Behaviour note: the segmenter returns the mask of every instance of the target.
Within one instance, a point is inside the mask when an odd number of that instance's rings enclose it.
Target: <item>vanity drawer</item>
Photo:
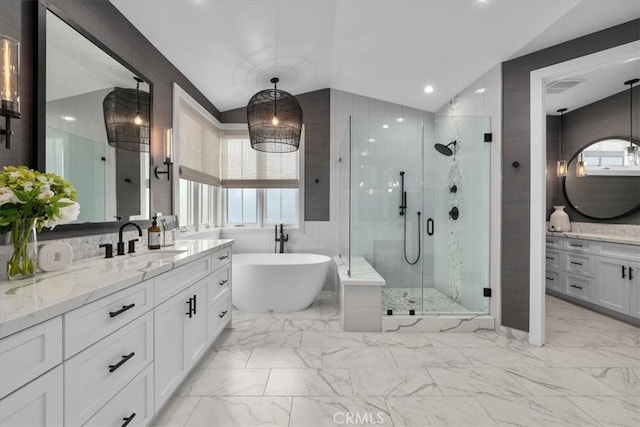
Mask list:
[[[231,295],[230,291],[226,291],[220,295],[210,306],[208,315],[209,319],[209,339],[214,339],[227,324],[231,318]]]
[[[205,277],[213,271],[212,266],[212,256],[206,256],[176,269],[156,277],[154,280],[154,297],[156,306],[172,297],[192,284]]]
[[[572,239],[566,239],[566,249],[570,251],[579,252],[591,252],[592,243],[586,240]]]
[[[0,340],[0,399],[62,362],[62,318],[59,316],[39,324]]]
[[[589,255],[573,253],[570,252],[566,254],[565,271],[573,273],[583,275],[591,277],[594,277],[594,266],[593,257]]]
[[[570,273],[567,273],[565,283],[565,293],[571,296],[585,300],[590,301],[592,298],[592,292],[594,280],[591,278],[581,276]]]
[[[108,426],[121,426],[129,419],[128,427],[141,426],[147,426],[154,415],[153,396],[153,363],[146,368],[136,377],[120,392],[91,418],[84,426],[93,426],[97,427]]]
[[[218,298],[223,292],[229,289],[230,285],[230,266],[227,266],[213,273],[210,282],[209,280],[208,298],[211,303]]]
[[[546,246],[546,248],[551,249],[561,249],[561,241],[559,237],[546,236],[545,240]]]
[[[546,289],[550,289],[562,292],[561,275],[559,271],[551,270],[547,269],[545,273],[545,279]]]
[[[139,373],[153,361],[153,312],[149,312],[121,329],[76,355],[64,363],[65,425],[79,425],[85,422]]]
[[[72,311],[64,315],[65,347],[65,360],[70,357],[125,325],[153,308],[153,281],[150,280],[118,292]]]
[[[547,249],[545,254],[546,264],[547,269],[561,269],[563,265],[562,260],[563,252],[557,250],[553,250]]]
[[[213,254],[213,271],[218,269],[225,265],[229,264],[231,261],[232,247],[228,247]]]

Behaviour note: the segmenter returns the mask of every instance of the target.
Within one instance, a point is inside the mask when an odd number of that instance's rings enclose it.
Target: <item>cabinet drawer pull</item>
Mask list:
[[[112,318],[134,307],[135,307],[135,303],[130,304],[125,306],[122,306],[122,308],[118,310],[113,312],[109,312],[109,316]]]
[[[550,281],[554,281],[554,279],[550,277],[546,277],[546,279]]]
[[[621,266],[622,278],[625,279],[626,277],[626,268],[625,266]]]
[[[551,241],[546,241],[547,244],[552,244],[555,242]]]
[[[547,255],[546,259],[549,260],[554,260],[554,258],[552,257],[548,257]]]
[[[227,256],[229,255],[224,255],[226,256],[218,257],[219,260],[223,260],[229,257]]]
[[[571,243],[569,245],[572,247],[578,247],[582,248],[583,246],[584,245]]]
[[[109,371],[110,373],[115,371],[116,370],[121,366],[135,355],[135,352],[131,352],[131,353],[127,355],[123,355],[122,358],[117,364],[113,365],[109,365]]]
[[[124,423],[120,426],[122,427],[125,427],[135,418],[136,414],[137,413],[132,413],[129,417],[125,418],[123,418]]]
[[[226,311],[221,312],[221,314],[219,314],[219,318],[222,318],[227,314],[228,310],[224,310]]]
[[[571,284],[570,287],[582,290],[584,288],[582,287],[577,285]]]
[[[188,298],[190,299],[185,303],[189,304],[189,307],[188,312],[184,313],[190,317],[188,318],[192,318],[193,314],[193,300],[192,298]]]
[[[634,269],[631,267],[629,267],[629,280],[633,280],[634,276],[633,278],[633,273]]]
[[[571,261],[570,263],[575,265],[579,265],[581,266],[584,264],[582,263]]]
[[[222,286],[228,282],[228,280],[222,280],[224,281],[220,281],[219,284],[221,286]]]

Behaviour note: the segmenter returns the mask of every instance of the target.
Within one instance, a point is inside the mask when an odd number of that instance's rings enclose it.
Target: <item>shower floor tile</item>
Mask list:
[[[394,311],[394,314],[408,314],[411,309],[415,310],[416,314],[427,313],[466,313],[470,311],[465,307],[448,297],[437,289],[431,288],[411,287],[401,288],[385,287],[382,291],[382,303],[383,313],[390,309]]]

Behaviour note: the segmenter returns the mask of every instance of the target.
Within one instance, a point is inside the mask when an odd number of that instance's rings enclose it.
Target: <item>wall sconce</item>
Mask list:
[[[156,178],[160,179],[160,175],[165,174],[167,175],[167,180],[171,180],[171,168],[173,164],[172,159],[172,129],[170,128],[164,130],[164,147],[165,161],[162,163],[167,166],[166,170],[160,170],[161,166],[156,166],[154,172]]]
[[[11,149],[11,136],[14,133],[11,128],[11,118],[21,118],[20,108],[19,77],[20,65],[19,61],[20,55],[20,43],[14,39],[6,36],[0,35],[0,98],[1,102],[0,109],[0,116],[4,116],[6,125],[4,129],[0,129],[0,135],[4,135],[6,139],[6,148]]]

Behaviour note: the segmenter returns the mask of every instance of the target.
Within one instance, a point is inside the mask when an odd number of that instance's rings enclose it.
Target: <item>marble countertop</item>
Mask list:
[[[93,258],[75,262],[68,268],[61,271],[37,274],[35,278],[8,282],[0,282],[0,339],[7,336],[121,290],[161,274],[218,250],[231,246],[233,240],[227,239],[199,240],[178,240],[175,245],[158,250],[146,250],[123,256],[115,256],[109,259],[101,258]]]
[[[640,238],[636,236],[613,235],[579,232],[555,232],[547,231],[548,236],[562,237],[576,239],[585,240],[600,241],[604,242],[626,244],[640,246]]]

